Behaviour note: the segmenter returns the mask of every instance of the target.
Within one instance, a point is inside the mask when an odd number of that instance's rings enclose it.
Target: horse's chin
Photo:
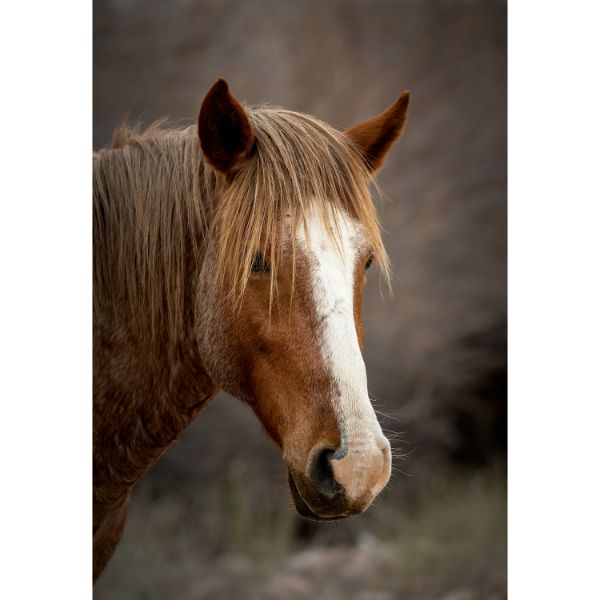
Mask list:
[[[314,511],[309,506],[300,494],[292,473],[288,470],[288,478],[291,494],[298,514],[304,518],[317,521],[330,521],[343,519],[348,517],[348,514],[330,515],[322,515],[318,514]]]

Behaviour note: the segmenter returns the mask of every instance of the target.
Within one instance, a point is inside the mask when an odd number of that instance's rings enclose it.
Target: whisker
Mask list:
[[[395,473],[399,473],[407,477],[413,478],[416,475],[408,473],[396,467],[392,467],[392,471]]]

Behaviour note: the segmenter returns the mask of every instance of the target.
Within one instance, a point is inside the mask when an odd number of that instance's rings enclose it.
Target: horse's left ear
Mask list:
[[[401,134],[406,121],[410,92],[404,91],[396,101],[381,114],[358,124],[347,130],[345,134],[362,150],[369,168],[373,172],[379,169],[383,164],[387,153],[392,145]]]
[[[198,132],[202,149],[208,163],[215,169],[231,177],[251,153],[254,145],[254,133],[245,110],[230,92],[227,82],[220,78],[211,88],[203,101],[198,118]]]

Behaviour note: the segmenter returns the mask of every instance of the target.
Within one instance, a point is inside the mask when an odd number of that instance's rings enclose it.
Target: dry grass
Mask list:
[[[461,591],[468,598],[503,598],[506,582],[506,493],[504,472],[500,469],[465,474],[457,471],[431,472],[426,481],[418,477],[395,483],[378,504],[360,518],[332,524],[302,526],[293,511],[283,487],[271,489],[251,471],[251,466],[240,461],[233,464],[221,481],[205,493],[161,493],[148,479],[134,496],[124,538],[95,591],[96,599],[194,598],[198,600],[264,598],[337,599],[398,597],[385,594],[400,594],[405,599],[440,598],[452,591]]]

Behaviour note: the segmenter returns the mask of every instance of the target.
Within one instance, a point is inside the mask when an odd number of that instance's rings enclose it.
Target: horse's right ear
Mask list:
[[[198,118],[198,130],[201,146],[207,161],[213,168],[227,176],[232,176],[239,168],[244,161],[252,152],[255,137],[246,112],[239,102],[231,95],[227,82],[220,78],[211,88],[203,101]]]
[[[373,172],[377,171],[383,164],[386,156],[392,145],[401,134],[406,121],[410,92],[404,91],[397,100],[382,113],[377,116],[362,122],[349,129],[345,133],[362,151],[368,168]]]

